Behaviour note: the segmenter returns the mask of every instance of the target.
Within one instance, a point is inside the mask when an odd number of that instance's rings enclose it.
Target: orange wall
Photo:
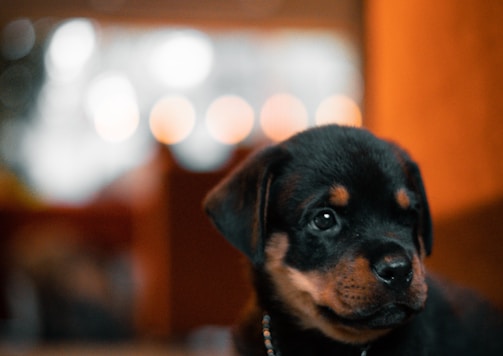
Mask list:
[[[369,128],[379,135],[393,139],[405,146],[421,166],[433,214],[435,231],[433,254],[426,262],[430,270],[479,291],[503,309],[503,169],[503,3],[499,0],[407,0],[368,0],[366,4],[367,98],[366,113]]]
[[[367,0],[367,49],[368,60],[367,115],[371,129],[378,134],[391,138],[403,144],[421,164],[434,214],[440,217],[503,197],[503,26],[503,2],[496,0],[445,0],[441,1],[431,0]]]

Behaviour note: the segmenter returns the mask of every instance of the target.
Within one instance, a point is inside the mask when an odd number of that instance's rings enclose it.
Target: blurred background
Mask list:
[[[201,0],[171,1],[145,0],[3,1],[0,23],[0,344],[15,354],[44,353],[45,348],[71,344],[75,353],[84,352],[77,345],[150,345],[141,352],[225,354],[228,344],[228,329],[251,294],[244,259],[215,232],[200,208],[205,193],[253,149],[285,138],[305,128],[330,122],[365,127],[406,147],[421,166],[435,222],[435,249],[428,263],[429,270],[473,288],[503,309],[503,101],[502,5],[498,0],[461,2],[349,0]],[[130,352],[122,347],[117,354]]]

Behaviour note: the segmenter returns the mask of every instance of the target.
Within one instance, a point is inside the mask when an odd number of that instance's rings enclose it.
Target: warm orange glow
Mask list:
[[[315,119],[317,125],[331,124],[335,123],[335,124],[358,127],[362,125],[362,117],[361,110],[353,99],[343,95],[333,95],[322,101],[317,110]]]
[[[252,130],[254,122],[254,112],[251,106],[245,100],[238,96],[232,95],[226,95],[215,100],[208,109],[206,117],[206,123],[209,131],[212,136],[219,141],[226,144],[236,144],[242,141],[249,135]]]
[[[306,129],[308,125],[308,113],[302,101],[292,95],[283,93],[281,94],[277,94],[269,98],[263,106],[260,117],[260,124],[265,135],[272,140],[277,142],[285,139],[296,133]]]
[[[151,132],[158,141],[165,144],[173,144],[178,143],[186,138],[191,132],[195,124],[195,111],[191,102],[183,96],[169,96],[161,99],[155,104],[151,111],[149,120]]]

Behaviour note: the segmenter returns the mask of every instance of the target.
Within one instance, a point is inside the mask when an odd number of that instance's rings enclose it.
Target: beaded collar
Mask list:
[[[273,342],[270,325],[271,321],[270,314],[264,313],[262,320],[262,330],[263,338],[267,356],[281,356],[280,351],[274,348]],[[367,344],[362,350],[360,356],[367,356],[367,352],[369,348]]]
[[[279,351],[275,352],[272,340],[272,336],[271,334],[270,327],[271,317],[266,313],[264,313],[262,320],[262,334],[263,332],[264,345],[266,350],[267,356],[281,356],[281,353]]]

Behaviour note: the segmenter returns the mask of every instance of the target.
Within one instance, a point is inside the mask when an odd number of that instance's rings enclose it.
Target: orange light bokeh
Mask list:
[[[208,130],[215,139],[225,144],[236,144],[246,139],[253,129],[254,121],[254,109],[242,98],[235,95],[225,95],[216,99],[209,107],[206,116],[206,122]]]
[[[334,123],[340,125],[360,127],[362,124],[362,115],[359,107],[354,100],[347,96],[343,95],[334,95],[327,98],[321,102],[317,110],[315,120],[317,125],[322,125]]]
[[[151,111],[149,121],[151,132],[158,141],[165,144],[174,144],[178,143],[184,139],[190,134],[194,127],[196,118],[195,110],[191,102],[183,96],[167,96],[159,100],[154,106]]]
[[[270,139],[276,142],[284,140],[294,134],[307,128],[308,124],[308,114],[305,106],[300,99],[290,94],[285,93],[281,93],[272,96],[266,101],[262,108],[260,116],[260,124],[265,135]]]

